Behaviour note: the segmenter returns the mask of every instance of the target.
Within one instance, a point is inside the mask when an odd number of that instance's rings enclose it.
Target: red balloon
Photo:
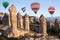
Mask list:
[[[32,3],[31,6],[31,8],[35,13],[36,14],[40,7],[40,4],[38,3]]]
[[[51,7],[48,8],[48,10],[51,15],[55,12],[55,8],[51,6]]]

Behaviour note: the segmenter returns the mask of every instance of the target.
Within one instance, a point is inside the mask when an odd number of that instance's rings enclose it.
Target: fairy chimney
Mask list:
[[[40,20],[39,25],[39,33],[46,34],[47,34],[47,30],[46,23],[46,19],[42,14],[39,19]]]
[[[12,29],[12,33],[10,34],[13,34],[8,36],[19,37],[19,30],[17,28],[17,19],[16,14],[17,10],[16,12],[16,8],[13,4],[9,9],[10,15],[11,25]]]
[[[54,24],[54,28],[59,29],[59,22],[57,18],[56,17]]]
[[[25,21],[24,25],[25,23],[25,28],[26,30],[30,30],[29,21],[29,17],[26,13],[24,17],[24,23]]]
[[[5,26],[9,25],[9,15],[6,13],[5,13],[2,20],[2,24]]]
[[[24,29],[23,26],[23,20],[22,16],[18,11],[17,18],[17,26],[20,30],[20,28]]]

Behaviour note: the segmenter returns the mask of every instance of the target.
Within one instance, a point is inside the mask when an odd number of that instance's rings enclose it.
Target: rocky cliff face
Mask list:
[[[16,12],[16,8],[13,4],[9,9],[10,14],[10,18],[11,22],[10,20],[11,23],[12,31],[10,36],[17,37],[19,37],[20,33],[18,32],[20,32],[17,28],[17,21]]]
[[[8,19],[7,21],[3,21],[3,24],[5,24],[6,22],[9,22],[7,23],[8,24],[8,27],[7,26],[5,27],[4,25],[3,27],[0,27],[0,29],[3,29],[4,30],[4,35],[10,38],[10,37],[16,38],[21,36],[25,36],[26,34],[27,36],[41,36],[41,34],[40,33],[39,34],[34,32],[30,31],[30,22],[29,22],[29,16],[26,14],[24,15],[24,24],[23,24],[23,18],[22,18],[22,15],[19,13],[18,14],[15,13],[17,12],[16,7],[13,5],[9,8],[9,13],[10,13],[10,15],[5,15],[5,16],[3,20],[6,20],[6,18],[5,18],[7,16],[8,18],[7,19]],[[46,18],[43,16],[40,17],[40,25],[39,25],[39,29],[40,29],[39,32],[41,31],[43,34],[46,34]],[[3,29],[3,28],[6,28],[6,29]],[[25,26],[25,29],[24,29]],[[10,20],[8,21],[8,20]],[[9,26],[11,26],[9,27]],[[42,27],[40,28],[40,27]],[[41,31],[42,30],[42,31]]]
[[[39,32],[45,36],[47,35],[47,30],[46,19],[42,14],[39,19],[40,20],[39,27]]]
[[[5,25],[9,25],[9,15],[6,13],[5,13],[2,20],[2,25],[7,26]]]
[[[24,29],[23,24],[23,19],[22,15],[18,12],[17,17],[17,26],[20,30],[20,28]]]
[[[29,21],[29,17],[26,13],[25,15],[25,19],[24,17],[25,21],[25,28],[26,30],[30,30]]]

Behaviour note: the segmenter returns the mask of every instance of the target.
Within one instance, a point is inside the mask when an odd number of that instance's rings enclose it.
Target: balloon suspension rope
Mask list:
[[[50,16],[53,17],[53,15]]]
[[[37,15],[35,13],[35,20],[36,22]]]

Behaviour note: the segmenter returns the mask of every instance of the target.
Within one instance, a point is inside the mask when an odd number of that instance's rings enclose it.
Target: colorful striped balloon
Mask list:
[[[26,7],[21,8],[22,11],[25,12],[26,11]]]
[[[51,15],[55,12],[55,8],[51,6],[51,7],[48,8],[48,10]]]
[[[40,7],[40,4],[38,3],[32,3],[31,6],[31,8],[35,13],[36,14]]]

